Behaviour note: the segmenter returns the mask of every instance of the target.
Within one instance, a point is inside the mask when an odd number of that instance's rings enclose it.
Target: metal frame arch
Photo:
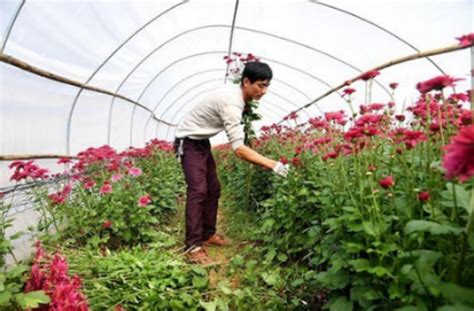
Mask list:
[[[185,56],[181,58],[176,60],[169,64],[154,76],[143,90],[140,95],[139,100],[147,90],[160,74],[167,70],[167,69],[184,60],[204,55],[215,54],[224,54],[226,51],[205,51],[207,52],[202,52]],[[261,59],[270,61],[297,71],[301,73],[305,74],[310,77],[325,85],[329,88],[333,87],[323,80],[305,71],[292,66],[285,63],[268,58],[260,57]],[[134,115],[132,110],[130,134],[130,141],[132,140],[133,132],[133,119]]]
[[[168,112],[170,108],[174,106],[175,103],[179,100],[185,95],[202,85],[212,82],[217,81],[216,79],[211,79],[200,83],[193,86],[187,90],[180,96],[173,101],[160,115],[162,117]],[[268,91],[270,92],[267,93],[274,95],[279,98],[285,101],[291,105],[295,107],[300,108],[290,100],[282,96],[277,93]],[[174,115],[173,115],[171,119],[174,120],[175,116],[176,118],[177,113],[183,109],[185,105],[181,105],[176,111]],[[276,107],[281,108],[281,107],[275,105]],[[306,112],[309,117],[310,115]],[[188,100],[186,104],[189,102]]]
[[[12,19],[10,23],[7,27],[7,29],[4,41],[3,41],[0,52],[3,53],[5,49],[11,33],[13,29],[19,15],[23,7],[26,2],[26,0],[22,0]]]
[[[87,80],[85,84],[89,83],[95,76],[116,53],[140,32],[147,27],[152,23],[157,20],[161,17],[170,12],[177,7],[184,4],[188,2],[188,0],[184,0],[176,4],[175,4],[157,15],[137,29],[137,30],[118,46],[103,62],[98,66]],[[74,113],[77,102],[83,91],[83,88],[81,88],[76,95],[74,100],[68,117],[67,128],[67,141],[66,154],[69,154],[70,150],[70,135],[72,118]],[[107,141],[108,145],[110,142],[110,121],[108,125]]]
[[[211,69],[199,71],[189,75],[182,79],[176,83],[165,93],[152,110],[155,114],[155,112],[158,108],[159,105],[170,92],[183,82],[184,82],[195,76],[211,72],[224,71],[224,69],[219,69],[215,68],[217,69]],[[278,78],[274,78],[271,80],[282,84],[286,86],[304,97],[305,97],[308,101],[312,99],[306,94],[293,85],[282,80],[276,79]],[[148,117],[144,130],[144,137],[145,137],[148,126],[150,121],[151,121],[151,117]],[[318,109],[321,114],[323,113],[319,106],[316,106],[317,110]]]
[[[393,37],[411,48],[416,52],[420,52],[420,50],[410,43],[389,30],[366,18],[364,18],[352,12],[333,6],[329,4],[313,0],[308,0],[308,2],[318,5],[326,7],[344,14],[349,15],[366,23],[376,28],[377,28]],[[446,74],[438,64],[433,60],[429,57],[425,57],[444,75]]]
[[[235,28],[235,25],[237,14],[239,4],[239,0],[236,0],[231,27],[230,34],[227,57],[228,56],[230,56],[232,49],[233,40],[233,36]],[[227,77],[229,69],[230,64],[227,64],[225,72],[224,80],[224,84],[228,83],[227,82]]]

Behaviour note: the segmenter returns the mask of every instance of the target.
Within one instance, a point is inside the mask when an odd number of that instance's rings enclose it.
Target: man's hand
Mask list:
[[[289,164],[284,164],[281,162],[277,162],[273,168],[274,169],[272,169],[275,174],[281,177],[286,178],[289,172],[290,167]]]

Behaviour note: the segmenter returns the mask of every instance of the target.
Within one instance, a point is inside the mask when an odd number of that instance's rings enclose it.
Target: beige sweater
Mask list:
[[[233,150],[244,144],[244,136],[243,125],[241,124],[242,118],[242,113],[245,105],[240,87],[237,85],[228,85],[219,88],[209,94],[204,98],[190,111],[189,111],[178,125],[176,132],[176,138],[182,138],[186,137],[199,140],[211,138],[225,129],[228,139],[232,146]]]

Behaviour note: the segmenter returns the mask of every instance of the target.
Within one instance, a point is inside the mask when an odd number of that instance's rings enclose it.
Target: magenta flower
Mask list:
[[[376,70],[372,70],[364,73],[359,76],[359,78],[365,81],[367,81],[374,78],[380,74],[380,72]]]
[[[388,176],[384,178],[379,180],[379,185],[385,189],[386,189],[390,188],[394,186],[394,180],[393,176]]]
[[[463,47],[465,47],[470,46],[474,44],[474,33],[469,33],[471,34],[464,35],[455,39],[459,40],[459,45]]]
[[[123,177],[122,174],[116,173],[117,174],[113,174],[111,177],[111,180],[114,182],[120,181]]]
[[[69,158],[64,157],[60,158],[57,162],[59,164],[66,164],[71,162],[71,159]]]
[[[110,182],[106,181],[100,189],[100,194],[107,194],[112,193],[113,190],[111,185]]]
[[[145,207],[150,203],[151,203],[152,199],[151,201],[151,196],[149,194],[145,194],[147,195],[141,196],[138,200],[138,205],[141,207]]]
[[[446,152],[443,158],[442,164],[446,171],[445,176],[448,178],[459,177],[460,182],[464,182],[474,175],[474,125],[463,128],[460,131],[456,136],[451,139],[451,143],[447,145],[443,148]]]
[[[451,77],[448,75],[441,75],[426,81],[417,83],[416,87],[420,93],[427,93],[433,90],[441,90],[446,87],[451,86],[455,86],[455,82],[459,81],[464,79]]]
[[[135,167],[131,167],[128,171],[128,174],[134,177],[138,177],[138,176],[142,175],[142,170],[139,168]]]
[[[343,91],[344,95],[349,95],[353,94],[356,90],[353,88],[345,88]]]
[[[102,225],[103,228],[106,229],[110,229],[112,226],[112,221],[107,219],[107,220],[104,221]]]

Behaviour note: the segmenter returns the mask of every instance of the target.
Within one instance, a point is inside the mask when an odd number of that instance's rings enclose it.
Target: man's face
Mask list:
[[[259,100],[265,95],[270,84],[270,80],[258,80],[253,83],[252,83],[246,78],[244,78],[243,85],[244,94],[246,94],[246,101],[255,100]]]

